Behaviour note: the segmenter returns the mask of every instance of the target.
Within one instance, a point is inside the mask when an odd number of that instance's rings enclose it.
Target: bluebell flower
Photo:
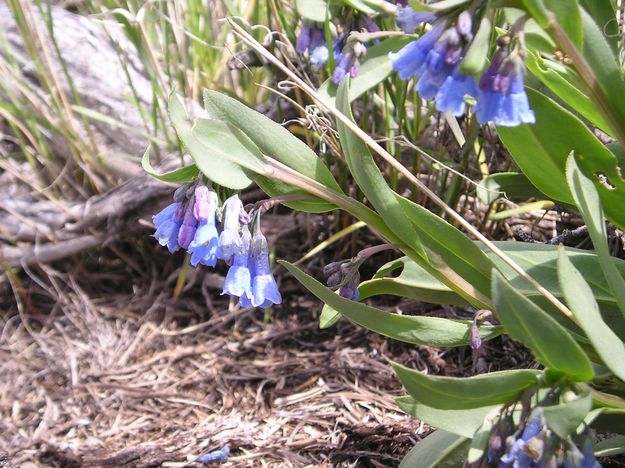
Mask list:
[[[544,419],[542,409],[536,409],[528,421],[520,437],[513,442],[506,453],[501,458],[501,462],[500,467],[527,468],[540,467],[542,456],[542,443],[536,443],[543,432],[544,424]]]
[[[229,446],[225,446],[224,448],[217,450],[212,451],[208,453],[197,458],[196,461],[200,463],[204,463],[223,462],[227,460],[230,452]]]
[[[271,272],[269,262],[269,251],[266,239],[260,231],[258,223],[256,229],[251,241],[251,246],[250,259],[252,263],[252,294],[251,305],[255,307],[267,308],[272,304],[280,304],[282,299],[275,280]]]
[[[310,63],[314,66],[319,67],[323,65],[327,61],[329,57],[329,53],[327,45],[323,44],[312,49],[309,58]]]
[[[410,5],[405,7],[398,7],[396,13],[396,22],[398,26],[407,33],[413,33],[420,24],[433,21],[436,19],[436,15],[432,12],[428,11],[415,11]]]
[[[182,204],[177,202],[169,205],[152,218],[156,228],[154,236],[158,241],[161,246],[166,246],[171,254],[179,249],[178,238],[179,231],[183,220]]]
[[[421,74],[425,66],[427,56],[443,33],[445,29],[445,22],[441,21],[434,24],[432,28],[417,40],[411,42],[405,46],[396,53],[389,53],[389,57],[395,70],[401,79],[406,80],[410,78]]]
[[[238,195],[234,195],[227,199],[224,205],[223,226],[223,230],[219,237],[218,250],[218,258],[223,259],[227,264],[231,264],[236,248],[240,243],[239,227],[240,225],[239,220],[243,207]]]
[[[476,97],[478,94],[478,87],[475,78],[472,76],[464,75],[459,72],[459,67],[458,65],[452,74],[448,76],[436,94],[435,102],[437,110],[441,112],[449,112],[454,116],[458,117],[464,114],[466,110],[465,95]]]
[[[310,64],[318,68],[328,60],[329,53],[325,38],[325,32],[322,25],[309,21],[304,21],[300,33],[296,39],[296,51],[303,54],[308,51]]]
[[[416,87],[420,95],[425,99],[431,99],[435,97],[439,89],[450,75],[461,58],[462,54],[461,38],[455,28],[451,28],[446,30],[428,53]]]
[[[359,298],[359,293],[358,286],[360,282],[360,276],[357,265],[353,265],[352,267],[346,270],[346,276],[344,284],[342,284],[338,291],[339,295],[350,300],[355,301]]]
[[[207,222],[205,221],[200,223],[196,231],[195,236],[188,248],[188,252],[192,254],[190,261],[194,267],[200,263],[206,266],[214,267],[217,263],[218,239],[218,232],[214,222]]]
[[[249,269],[249,256],[251,235],[246,225],[242,230],[241,241],[235,251],[233,263],[229,269],[224,284],[224,288],[222,294],[228,294],[240,298],[243,302],[252,300],[251,273]]]
[[[496,54],[489,68],[480,80],[478,96],[478,102],[475,109],[478,122],[484,124],[490,121],[496,125],[512,127],[522,124],[535,124],[535,113],[530,109],[527,96],[524,89],[524,68],[523,61],[516,52],[508,55],[506,49],[501,49]]]

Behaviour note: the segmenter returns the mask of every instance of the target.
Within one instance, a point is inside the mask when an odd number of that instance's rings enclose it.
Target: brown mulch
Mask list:
[[[398,410],[393,398],[404,393],[389,365],[389,360],[432,373],[458,376],[512,367],[525,367],[531,360],[521,347],[503,337],[496,340],[477,356],[467,348],[444,350],[413,346],[380,337],[344,320],[328,331],[317,329],[321,305],[288,276],[279,277],[285,301],[264,318],[262,310],[240,310],[220,294],[224,270],[189,270],[187,285],[177,299],[173,297],[183,258],[180,252],[172,257],[144,238],[129,246],[117,245],[113,252],[103,248],[76,262],[7,274],[0,283],[0,466],[104,466],[127,467],[162,466],[166,467],[199,466],[195,458],[228,445],[231,454],[223,466],[396,466],[417,440],[431,432],[428,426]],[[385,299],[380,307],[404,313],[468,318],[466,310]]]
[[[171,291],[152,286],[136,293],[89,297],[70,275],[56,275],[56,302],[45,315],[29,312],[28,303],[2,314],[0,390],[0,451],[7,452],[9,462],[16,466],[29,461],[42,466],[192,466],[195,457],[227,445],[232,451],[226,466],[339,466],[357,462],[377,466],[395,465],[427,428],[397,410],[392,397],[403,393],[386,362],[382,339],[346,323],[331,331],[318,332],[316,319],[319,303],[299,297],[276,309],[268,324],[263,322],[262,312],[238,310],[220,301],[217,289],[208,294],[215,303],[203,308],[196,297],[171,298]],[[403,362],[420,360],[418,350],[404,350]],[[197,309],[216,309],[217,313],[208,317],[198,313]],[[32,286],[30,299],[38,299]]]

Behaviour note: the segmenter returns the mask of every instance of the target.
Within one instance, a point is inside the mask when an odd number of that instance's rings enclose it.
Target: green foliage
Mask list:
[[[523,343],[531,350],[538,361],[548,369],[562,374],[573,379],[584,381],[592,379],[594,374],[590,361],[581,348],[574,340],[567,331],[539,307],[524,296],[514,288],[497,272],[493,272],[493,297],[497,316],[505,328],[507,333],[514,339]]]
[[[522,391],[530,387],[537,386],[542,375],[540,371],[528,370],[501,371],[464,378],[429,376],[403,366],[397,363],[393,363],[393,367],[402,383],[411,396],[417,401],[438,409],[472,409],[487,406],[507,403],[519,397]]]
[[[623,392],[625,375],[625,308],[625,262],[610,255],[604,216],[619,228],[625,229],[622,143],[625,139],[625,86],[613,39],[604,37],[599,26],[615,15],[610,1],[523,0],[472,4],[481,15],[461,70],[478,76],[486,67],[497,36],[504,36],[502,17],[512,24],[511,47],[523,57],[524,40],[514,35],[514,29],[525,30],[529,51],[528,65],[542,91],[527,89],[536,124],[496,128],[519,171],[489,175],[482,148],[488,142],[472,116],[452,128],[463,146],[462,126],[468,130],[459,170],[470,174],[473,153],[483,177],[476,194],[484,204],[493,205],[502,195],[523,202],[535,197],[538,201],[489,216],[482,225],[560,203],[565,211],[579,211],[586,224],[595,252],[547,245],[489,241],[461,219],[452,217],[464,231],[415,201],[421,188],[440,209],[454,215],[441,199],[459,201],[460,186],[429,175],[447,173],[448,169],[419,175],[441,193],[437,197],[392,158],[390,152],[402,163],[409,158],[394,137],[406,134],[416,141],[437,105],[430,105],[424,119],[418,96],[393,76],[388,53],[400,50],[411,38],[392,36],[371,47],[360,65],[360,75],[335,85],[322,74],[307,81],[309,69],[279,68],[335,118],[340,150],[334,134],[320,139],[331,148],[324,156],[341,153],[335,164],[327,165],[310,147],[279,124],[218,91],[204,91],[204,104],[210,117],[189,122],[180,101],[172,99],[168,110],[179,137],[196,164],[163,175],[151,169],[148,152],[142,161],[147,172],[166,181],[187,181],[199,170],[216,183],[237,190],[255,182],[271,197],[286,197],[285,204],[300,211],[319,212],[342,209],[366,223],[380,238],[405,255],[382,266],[374,277],[359,284],[359,301],[382,295],[394,295],[431,303],[472,305],[479,309],[473,322],[434,317],[396,314],[340,296],[288,262],[279,262],[303,285],[324,303],[319,326],[327,329],[343,316],[375,333],[406,343],[447,348],[492,339],[504,333],[526,346],[543,369],[506,370],[468,377],[432,376],[393,362],[393,367],[408,394],[396,402],[406,412],[440,429],[413,448],[400,466],[459,466],[469,452],[469,463],[482,461],[490,436],[505,413],[518,425],[538,405],[545,416],[546,429],[564,441],[584,431],[587,423],[619,433],[625,425]],[[377,0],[330,2],[314,0],[296,0],[297,13],[305,18],[325,23],[326,39],[330,39],[330,18],[338,12],[360,13],[395,12],[395,6]],[[438,11],[452,20],[468,6],[469,0],[444,0],[432,4],[413,0],[415,9]],[[607,147],[587,124],[603,129],[616,141]],[[372,125],[370,139],[358,131],[353,113],[363,125]],[[372,140],[382,134],[390,140],[383,149]],[[624,444],[618,439],[604,450],[618,452]],[[260,51],[260,46],[236,29],[247,44]],[[372,155],[372,148],[393,167],[389,168]],[[429,165],[414,163],[414,175]],[[304,107],[298,89],[293,98]],[[361,252],[349,265],[367,257]],[[305,130],[309,142],[318,136]],[[484,320],[491,311],[497,321]],[[323,82],[316,91],[309,84]],[[356,188],[347,190],[352,178]],[[328,167],[337,169],[336,179]]]
[[[296,267],[284,261],[279,262],[310,291],[322,301],[354,322],[384,336],[408,343],[429,345],[439,347],[452,347],[468,344],[470,322],[431,317],[407,316],[386,312],[342,297],[304,273]],[[500,327],[487,325],[480,328],[482,339],[487,340],[496,337],[501,331]]]
[[[468,439],[439,429],[421,441],[408,453],[399,466],[401,468],[454,468],[461,466],[466,454],[470,441]]]

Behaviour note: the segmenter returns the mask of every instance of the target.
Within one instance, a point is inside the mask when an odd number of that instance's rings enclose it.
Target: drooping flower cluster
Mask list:
[[[337,34],[335,26],[331,24],[332,38],[332,53],[336,65],[332,74],[332,80],[336,85],[347,75],[353,77],[357,76],[360,61],[366,52],[366,45],[356,40],[350,40],[351,31],[362,31],[375,32],[380,30],[372,19],[366,16],[362,16],[358,20],[352,21],[342,27],[341,33]],[[327,62],[330,53],[322,24],[313,22],[309,20],[303,20],[301,28],[296,40],[296,52],[307,55],[309,61],[313,68],[318,68]]]
[[[416,89],[424,99],[434,99],[437,110],[459,116],[466,112],[465,96],[470,96],[478,101],[475,110],[478,122],[482,124],[489,122],[502,126],[515,126],[525,123],[535,123],[535,117],[529,106],[527,96],[524,90],[524,54],[520,43],[511,48],[511,38],[505,35],[498,40],[499,47],[489,67],[480,80],[479,86],[474,77],[462,73],[460,67],[473,38],[473,24],[471,13],[464,11],[453,21],[443,18],[434,19],[431,28],[417,40],[410,43],[397,52],[389,54],[394,69],[402,79],[407,80],[414,77],[417,81]],[[412,12],[409,6],[398,10],[398,25],[407,31],[414,31],[419,24],[426,21],[432,21],[432,13]]]
[[[526,468],[553,467],[580,468],[600,468],[600,464],[596,460],[589,431],[584,432],[580,437],[575,436],[582,450],[574,442],[572,437],[562,440],[548,428],[544,414],[544,409],[540,406],[535,408],[525,420],[521,422],[520,427],[516,425],[513,417],[509,412],[502,416],[492,428],[485,457],[469,466],[473,467]]]
[[[225,279],[223,293],[239,298],[239,304],[243,307],[259,307],[266,308],[272,305],[281,303],[281,296],[270,268],[267,242],[260,229],[260,217],[258,212],[250,216],[244,209],[241,201],[236,194],[226,200],[220,211],[218,195],[200,181],[181,186],[175,193],[173,202],[152,218],[156,228],[154,236],[162,246],[166,246],[171,253],[183,248],[191,254],[191,264],[195,267],[199,264],[211,267],[216,266],[218,260],[222,260],[230,267]],[[254,235],[250,233],[249,225],[252,221]],[[221,233],[218,228],[218,217],[221,221]]]

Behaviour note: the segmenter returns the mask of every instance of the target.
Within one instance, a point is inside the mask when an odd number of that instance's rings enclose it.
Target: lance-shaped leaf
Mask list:
[[[465,74],[470,75],[478,75],[484,70],[486,66],[491,37],[492,25],[490,16],[487,14],[482,17],[478,30],[460,66],[460,71]]]
[[[228,122],[245,133],[258,147],[263,153],[276,159],[289,167],[337,192],[343,192],[329,170],[311,149],[304,143],[280,125],[263,115],[253,110],[236,100],[216,91],[205,90],[203,95],[205,107],[211,117]],[[261,176],[255,176],[255,181],[272,196],[306,193],[289,185]],[[296,209],[311,212],[322,212],[337,208],[332,204],[322,200],[287,202],[286,205]]]
[[[554,200],[573,205],[574,201],[566,179],[566,162],[571,151],[577,155],[580,168],[585,174],[605,174],[607,185],[595,177],[594,184],[598,191],[608,218],[622,229],[625,229],[625,211],[621,209],[622,200],[625,195],[625,183],[620,174],[617,159],[592,133],[581,120],[549,98],[538,92],[528,89],[528,95],[531,105],[535,112],[537,121],[535,125],[523,125],[512,128],[498,127],[498,134],[523,172],[538,189]]]
[[[439,429],[433,432],[417,443],[404,458],[398,468],[456,468],[463,465],[463,462],[470,443],[469,439]]]
[[[571,154],[567,162],[566,173],[567,179],[577,205],[581,211],[594,247],[598,255],[599,261],[611,291],[617,301],[618,306],[625,316],[625,281],[619,274],[610,254],[607,242],[607,234],[601,201],[594,184],[582,174],[577,165],[573,154]],[[622,199],[619,203],[619,209],[622,209]]]
[[[151,148],[149,145],[142,158],[142,167],[149,175],[161,181],[175,183],[185,183],[190,181],[198,175],[199,171],[196,165],[189,165],[166,173],[160,174],[153,168],[150,162],[150,152]]]
[[[558,260],[558,278],[567,303],[574,315],[579,325],[583,330],[606,366],[619,378],[625,382],[625,347],[622,341],[604,321],[596,301],[593,296],[592,290],[578,269],[572,264],[563,248],[561,248]]]
[[[540,363],[550,370],[564,374],[574,379],[582,381],[592,380],[594,373],[590,361],[579,345],[571,336],[566,329],[557,322],[538,306],[511,286],[500,273],[493,271],[493,297],[496,315],[510,337],[522,343],[529,348]]]
[[[538,380],[543,372],[532,370],[517,370],[503,371],[462,378],[453,377],[431,376],[403,366],[397,363],[392,364],[401,382],[408,392],[417,402],[421,402],[430,407],[442,409],[467,409],[508,403],[518,398],[524,389],[538,384]]]
[[[342,297],[323,285],[288,262],[280,261],[295,278],[319,299],[354,322],[370,330],[393,339],[409,343],[441,347],[454,347],[468,344],[471,322],[431,317],[398,315],[380,310]],[[501,330],[500,326],[480,326],[480,333],[483,339],[490,339],[498,335]]]
[[[583,421],[592,408],[592,398],[587,394],[578,397],[570,401],[554,405],[544,407],[544,413],[548,427],[560,437],[565,440],[569,435],[573,434]]]
[[[423,250],[416,231],[411,224],[406,223],[406,214],[392,190],[388,185],[376,164],[366,144],[339,120],[337,124],[341,147],[352,176],[367,198],[387,224],[404,243],[426,260],[427,256]],[[344,78],[339,86],[337,97],[337,107],[343,114],[353,121],[351,109],[348,98],[349,84],[349,78]]]
[[[440,256],[449,267],[484,295],[490,296],[490,274],[493,264],[479,247],[464,234],[441,218],[423,207],[405,198],[395,194],[407,218],[411,222],[414,229],[418,233],[421,243]]]
[[[490,414],[496,413],[500,405],[493,405],[468,409],[455,410],[434,408],[417,401],[412,396],[404,396],[396,398],[396,402],[402,411],[413,416],[429,425],[470,439],[481,426],[485,418]]]

